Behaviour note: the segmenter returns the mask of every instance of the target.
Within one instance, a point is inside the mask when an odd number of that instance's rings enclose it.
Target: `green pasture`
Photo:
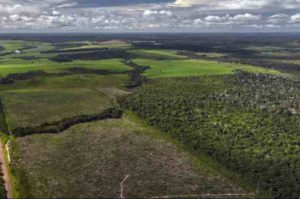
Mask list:
[[[72,67],[77,67],[97,69],[116,71],[126,71],[132,69],[123,63],[121,59],[94,60],[75,60],[71,62],[65,62],[59,63],[46,59],[25,60],[21,59],[4,59],[0,61],[0,76],[4,77],[5,76],[11,73],[24,73],[30,71],[35,71],[58,72],[62,72],[66,69]]]
[[[150,66],[151,68],[144,73],[147,77],[152,78],[169,77],[192,76],[214,75],[218,75],[229,74],[233,73],[235,70],[240,69],[256,73],[264,73],[279,74],[281,73],[275,70],[266,69],[248,65],[238,64],[234,64],[218,62],[214,61],[198,60],[161,60],[139,59],[134,59],[134,62],[141,65]]]

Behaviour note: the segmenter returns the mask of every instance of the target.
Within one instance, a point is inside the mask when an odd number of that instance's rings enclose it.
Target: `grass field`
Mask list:
[[[11,85],[2,85],[0,88],[1,92],[0,96],[7,113],[7,117],[9,125],[12,128],[23,126],[35,126],[45,122],[55,121],[83,114],[87,114],[98,113],[114,104],[111,100],[114,96],[122,95],[121,91],[117,92],[117,88],[122,86],[127,79],[126,75],[110,75],[106,76],[96,75],[71,75],[73,76],[51,77],[41,77],[30,80],[21,81]],[[105,92],[101,92],[104,88]],[[106,91],[111,89],[111,92]]]
[[[214,193],[243,193],[243,189],[234,185],[225,177],[199,159],[189,154],[180,147],[173,144],[166,138],[161,138],[161,133],[145,125],[138,119],[127,113],[121,120],[108,120],[78,125],[58,135],[52,135],[46,134],[29,136],[18,138],[13,142],[12,159],[12,167],[14,175],[22,179],[22,183],[18,184],[19,197],[48,198],[93,198],[97,197],[116,198],[120,195],[120,184],[126,175],[130,175],[124,185],[124,195],[129,198],[139,198],[166,195],[172,195]]]
[[[218,75],[229,74],[233,73],[236,69],[240,69],[252,72],[259,73],[263,73],[280,74],[280,72],[252,66],[248,65],[237,64],[221,63],[213,61],[197,60],[160,60],[138,59],[134,59],[134,63],[135,62],[141,65],[149,66],[152,68],[145,72],[145,75],[150,78],[171,77],[189,76],[214,75]]]
[[[61,63],[54,62],[47,59],[26,60],[18,59],[6,59],[0,61],[0,77],[5,76],[11,73],[24,73],[30,71],[35,71],[40,70],[50,72],[61,72],[68,68],[73,67],[79,67],[97,69],[116,71],[126,71],[132,69],[124,64],[121,59],[96,60],[75,60],[71,62]]]

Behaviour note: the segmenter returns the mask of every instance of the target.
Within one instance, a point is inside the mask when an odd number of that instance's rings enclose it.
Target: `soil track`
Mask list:
[[[12,198],[12,194],[10,178],[9,179],[8,169],[6,163],[5,154],[3,148],[2,140],[0,138],[0,156],[1,168],[3,175],[3,179],[6,192],[7,198],[10,199]]]

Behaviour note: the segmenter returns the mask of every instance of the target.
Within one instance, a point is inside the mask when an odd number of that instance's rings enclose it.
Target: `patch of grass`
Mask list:
[[[147,77],[152,78],[169,77],[192,76],[215,75],[232,74],[236,69],[240,69],[256,73],[262,73],[281,74],[278,71],[261,68],[248,65],[223,63],[219,62],[202,60],[160,60],[138,59],[134,59],[134,62],[141,65],[150,66],[151,68],[144,73]]]
[[[157,136],[161,133],[140,123],[127,114],[121,120],[108,120],[78,125],[73,127],[61,134],[53,135],[48,134],[28,136],[16,139],[12,144],[13,171],[23,171],[16,176],[25,178],[28,186],[25,190],[27,195],[19,195],[23,197],[43,198],[47,197],[56,198],[85,198],[104,197],[111,198],[120,196],[120,184],[126,175],[130,176],[124,184],[124,193],[126,197],[131,198],[150,197],[164,195],[172,195],[212,193],[244,193],[243,189],[234,185],[226,178],[204,163],[195,165],[193,162],[194,158],[185,151],[172,144],[165,139]],[[24,190],[23,184],[19,184],[19,189]]]

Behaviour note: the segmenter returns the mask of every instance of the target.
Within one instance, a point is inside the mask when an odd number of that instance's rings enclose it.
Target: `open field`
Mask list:
[[[80,115],[98,113],[107,108],[112,106],[112,103],[108,97],[97,89],[114,88],[115,89],[123,84],[126,79],[123,75],[113,75],[109,76],[93,75],[71,75],[73,76],[53,77],[42,77],[32,80],[22,81],[12,85],[4,86],[5,91],[2,91],[0,95],[4,106],[7,112],[8,123],[11,128],[29,126],[36,126],[42,124],[40,123],[55,121]]]
[[[130,175],[124,184],[124,195],[129,198],[151,197],[165,195],[184,195],[210,193],[246,193],[243,189],[231,183],[223,176],[205,163],[172,144],[167,140],[161,137],[161,133],[146,126],[130,114],[126,114],[121,120],[108,120],[75,126],[61,134],[55,135],[36,135],[18,138],[14,141],[12,153],[13,161],[12,167],[14,174],[22,179],[22,183],[18,184],[19,197],[29,197],[38,198],[47,197],[70,198],[92,198],[101,196],[108,198],[118,197],[120,193],[120,184],[126,175]]]
[[[36,71],[57,72],[61,72],[65,71],[65,69],[73,67],[89,68],[94,69],[108,70],[113,71],[117,71],[117,72],[130,70],[130,67],[124,64],[121,59],[96,60],[75,60],[71,62],[63,63],[59,63],[51,61],[47,59],[26,60],[18,59],[0,60],[0,76],[4,77],[5,76],[11,73],[24,73],[30,71]]]
[[[134,59],[134,62],[141,65],[150,66],[151,68],[145,72],[145,76],[150,78],[169,77],[192,76],[215,75],[219,75],[230,74],[234,72],[235,70],[240,69],[256,73],[263,73],[280,74],[280,72],[274,70],[270,70],[262,68],[251,66],[250,65],[234,64],[225,63],[212,61],[198,60],[160,60],[138,59]]]

